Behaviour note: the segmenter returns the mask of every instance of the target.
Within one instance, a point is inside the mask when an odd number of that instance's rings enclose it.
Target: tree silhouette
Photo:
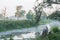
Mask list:
[[[25,16],[23,15],[27,12],[25,10],[21,10],[19,15],[21,16]]]
[[[43,9],[44,5],[44,3],[38,3],[37,6],[34,7],[34,10],[36,14],[35,19],[37,24],[40,20]],[[38,2],[38,0],[35,1]]]
[[[50,0],[46,1],[47,0],[43,0],[43,2],[39,3],[38,1],[40,0],[36,0],[36,4],[38,5],[35,5],[33,9],[34,9],[35,13],[35,16],[36,24],[39,23],[40,19],[41,21],[41,16],[43,12],[43,8],[45,8],[51,6],[52,3],[50,3]]]
[[[33,10],[29,10],[26,16],[28,20],[33,20],[34,16],[33,12],[31,11]]]
[[[17,17],[17,21],[19,19],[20,15],[20,13],[22,6],[17,6],[16,9],[15,17]]]

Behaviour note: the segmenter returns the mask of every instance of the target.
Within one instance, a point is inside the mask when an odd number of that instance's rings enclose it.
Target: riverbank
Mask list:
[[[0,20],[0,32],[5,31],[17,29],[28,28],[32,27],[36,27],[36,25],[34,21],[28,20]],[[41,20],[38,25],[44,25],[52,22],[52,20]]]
[[[15,34],[15,35],[18,34],[18,35],[22,33],[39,32],[41,33],[41,31],[43,31],[44,28],[48,25],[51,27],[54,27],[55,25],[58,27],[60,26],[60,22],[57,21],[57,22],[52,22],[53,23],[45,24],[45,25],[39,25],[37,27],[23,28],[22,29],[15,29],[15,30],[11,30],[9,31],[7,30],[8,31],[0,32],[0,36],[2,36],[2,35],[11,35],[11,34]],[[57,24],[57,25],[56,24]],[[49,28],[49,27],[48,27]]]

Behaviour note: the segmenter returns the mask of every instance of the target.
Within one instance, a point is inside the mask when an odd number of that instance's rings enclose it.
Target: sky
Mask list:
[[[33,8],[35,0],[0,0],[0,15],[2,13],[4,8],[7,8],[7,15],[5,16],[13,16],[16,11],[16,6],[21,5],[23,6],[23,9],[27,11]],[[44,8],[44,10],[47,14],[51,14],[53,10],[54,12],[58,6],[53,4],[52,6],[54,7],[50,9],[51,8]],[[38,1],[41,2],[44,0],[41,1],[41,0]],[[60,6],[59,5],[59,7],[60,7]]]
[[[31,1],[33,0],[0,0],[0,14],[4,8],[7,8],[7,16],[13,16],[16,11],[16,6],[21,5],[22,5],[24,10],[28,11],[28,10],[32,9],[32,8],[34,5],[35,0]]]

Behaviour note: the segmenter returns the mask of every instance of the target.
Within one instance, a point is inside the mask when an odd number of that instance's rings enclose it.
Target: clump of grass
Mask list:
[[[59,30],[58,26],[54,26],[56,27],[52,27],[51,30],[51,31],[55,33],[59,31]]]
[[[46,19],[45,20],[41,19],[39,22],[40,25],[42,25],[52,22],[52,20]]]

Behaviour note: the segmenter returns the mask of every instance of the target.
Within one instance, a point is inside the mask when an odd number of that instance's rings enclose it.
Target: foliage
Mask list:
[[[20,16],[24,16],[25,12],[26,14],[25,10],[21,10],[20,15]]]
[[[15,17],[19,17],[24,16],[24,14],[27,12],[24,10],[19,10],[21,11],[17,11],[15,14]]]
[[[27,20],[18,20],[12,21],[4,20],[6,21],[2,20],[2,22],[0,19],[0,31],[3,31],[16,29],[27,28],[31,27],[35,25],[34,22]]]
[[[12,34],[11,36],[10,34],[10,39],[8,40],[13,40]]]
[[[40,5],[43,5],[39,3],[39,5],[38,3],[36,7],[36,4],[34,8],[35,13],[35,17],[36,23],[37,25],[40,20],[42,12],[42,7],[44,7]],[[38,1],[38,0],[35,2],[37,3]]]
[[[52,33],[48,35],[49,40],[60,40],[60,32],[56,33]]]
[[[44,36],[38,36],[40,37],[36,37],[35,40],[49,40],[48,36],[42,37]]]
[[[28,20],[33,20],[34,19],[34,15],[33,15],[32,11],[29,11],[27,15],[26,16]]]
[[[43,37],[39,37],[34,40],[60,40],[60,32],[56,33],[52,33],[47,35],[48,36]]]
[[[35,21],[29,20],[7,20],[3,21],[5,20],[0,20],[0,32],[3,31],[16,29],[27,28],[36,26],[34,27],[36,27],[37,24],[35,24]],[[52,20],[43,20],[45,21],[42,20],[38,23],[41,25],[48,23],[52,22],[50,21]]]
[[[49,40],[60,40],[60,31],[58,27],[56,27],[58,26],[54,27],[51,29],[51,33],[49,34],[48,35]]]
[[[45,25],[43,24],[51,23],[53,21],[49,19],[44,19],[46,20],[41,19],[39,22],[40,25]]]
[[[55,33],[59,31],[59,29],[56,25],[55,27],[53,27],[52,26],[51,31]]]
[[[57,11],[48,16],[48,18],[56,20],[60,20],[60,11]]]
[[[51,32],[44,37],[43,36],[40,36],[40,37],[36,38],[36,40],[60,40],[60,30],[58,29],[58,27],[54,27],[54,28],[52,28],[53,30],[51,30]],[[53,32],[52,32],[53,31]]]

